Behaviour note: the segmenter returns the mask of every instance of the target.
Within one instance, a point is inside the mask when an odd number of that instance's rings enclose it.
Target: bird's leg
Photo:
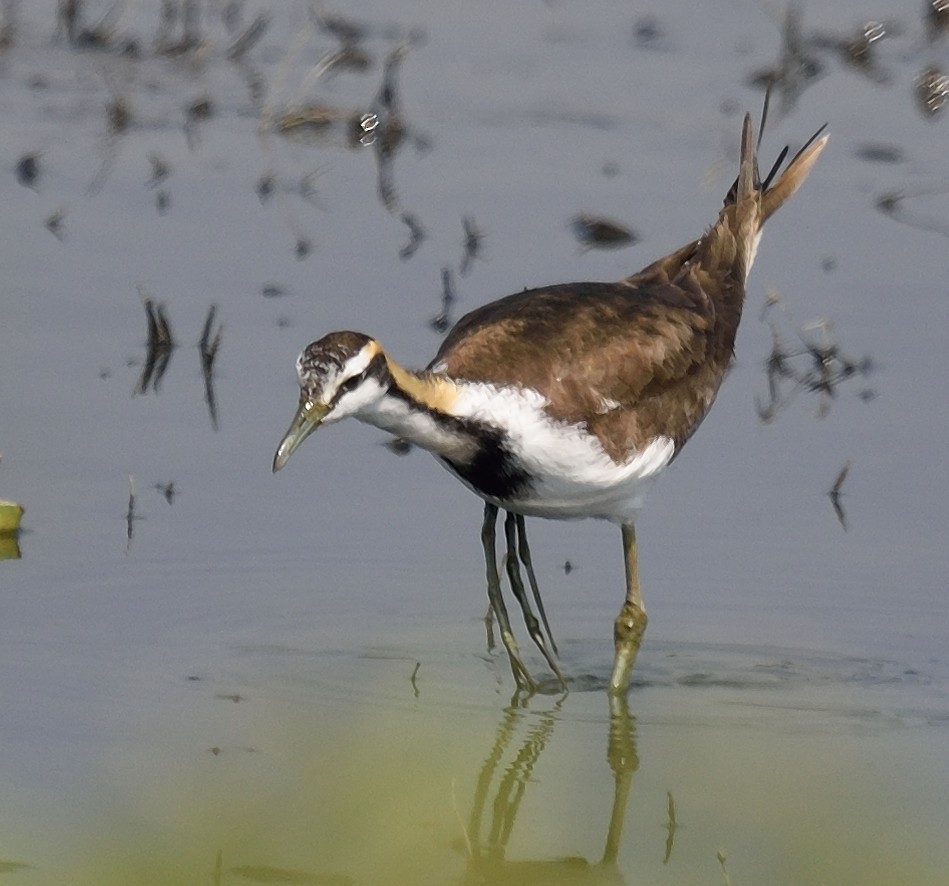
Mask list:
[[[562,686],[566,689],[566,681],[554,657],[548,649],[544,636],[540,629],[540,624],[532,611],[520,573],[516,539],[517,534],[516,515],[508,511],[505,520],[505,535],[507,546],[506,568],[513,593],[520,605],[529,634],[544,656],[548,664],[558,678]]]
[[[499,632],[508,654],[514,678],[518,688],[532,692],[536,689],[536,685],[520,657],[516,641],[512,632],[508,615],[502,596],[497,562],[496,541],[496,524],[498,507],[486,502],[484,512],[484,520],[482,530],[482,543],[484,549],[489,602],[498,622]]]
[[[554,655],[560,655],[557,646],[553,638],[533,568],[531,555],[526,534],[526,527],[523,515],[516,515],[516,524],[518,540],[518,553],[527,573],[528,579],[549,643]]]
[[[627,588],[625,601],[621,610],[614,623],[614,636],[615,652],[613,668],[609,688],[610,693],[621,693],[627,690],[631,673],[647,623],[647,616],[643,605],[639,581],[637,547],[634,527],[632,523],[622,525],[622,530]]]

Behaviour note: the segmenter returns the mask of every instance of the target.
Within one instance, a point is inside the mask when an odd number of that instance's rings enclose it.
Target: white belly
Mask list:
[[[649,488],[675,454],[674,442],[668,437],[656,437],[642,451],[633,453],[621,464],[608,456],[599,441],[582,426],[552,421],[543,408],[545,400],[535,392],[491,389],[478,392],[479,386],[470,386],[456,404],[457,412],[502,427],[508,436],[508,447],[520,466],[531,478],[530,489],[520,499],[491,501],[504,509],[527,515],[556,519],[599,518],[619,522],[631,521],[642,506]]]

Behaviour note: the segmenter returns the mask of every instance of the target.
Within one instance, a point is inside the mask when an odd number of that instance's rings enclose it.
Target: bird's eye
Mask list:
[[[358,375],[350,377],[340,384],[337,390],[337,396],[347,393],[357,388],[365,378],[365,372]]]

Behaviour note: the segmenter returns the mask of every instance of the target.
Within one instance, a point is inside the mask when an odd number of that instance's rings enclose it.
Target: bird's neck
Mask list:
[[[478,439],[475,429],[452,412],[461,392],[461,384],[443,375],[407,370],[386,355],[389,383],[383,395],[356,415],[358,419],[393,434],[452,462],[464,463],[472,459],[478,447]]]
[[[722,209],[718,219],[699,242],[694,261],[698,268],[718,281],[721,288],[728,289],[730,284],[738,283],[742,293],[756,255],[761,234],[762,218],[760,207],[760,199],[756,193],[739,203],[728,205]]]

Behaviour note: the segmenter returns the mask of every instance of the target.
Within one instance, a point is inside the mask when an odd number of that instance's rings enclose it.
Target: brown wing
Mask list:
[[[440,366],[452,377],[535,388],[551,401],[547,411],[558,420],[584,423],[601,439],[608,452],[619,460],[660,433],[684,441],[707,410],[717,384],[697,396],[691,390],[709,364],[715,321],[714,306],[690,272],[679,273],[673,283],[657,264],[652,273],[617,283],[586,283],[547,287],[516,294],[479,308],[462,318],[445,339],[430,367]]]

